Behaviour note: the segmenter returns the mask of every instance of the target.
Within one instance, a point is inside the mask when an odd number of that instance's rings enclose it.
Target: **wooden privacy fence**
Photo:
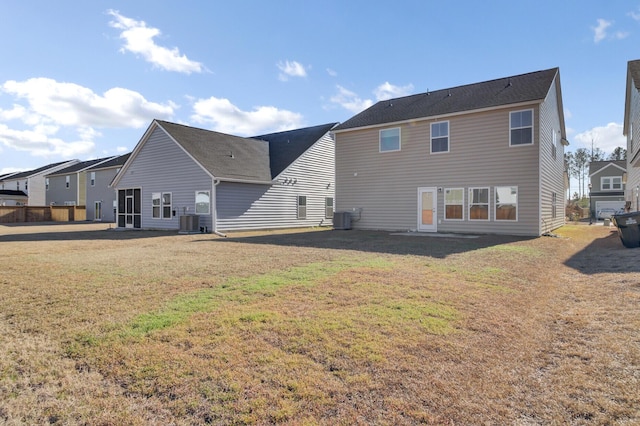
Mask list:
[[[0,206],[0,223],[14,223],[37,222],[48,222],[52,221],[59,222],[86,221],[86,206]]]

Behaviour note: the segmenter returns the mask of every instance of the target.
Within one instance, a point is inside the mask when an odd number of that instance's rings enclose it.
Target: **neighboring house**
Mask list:
[[[620,160],[618,161],[596,161],[589,164],[590,202],[591,217],[597,218],[600,211],[605,208],[610,208],[617,211],[625,209],[625,192],[626,160]]]
[[[116,192],[110,185],[116,175],[130,156],[130,154],[125,154],[113,158],[90,167],[85,170],[86,178],[86,216],[87,220],[114,222],[116,221]]]
[[[33,206],[46,206],[46,175],[70,166],[78,162],[78,159],[50,164],[36,169],[27,171],[14,173],[0,177],[0,189],[23,192],[29,197],[25,203],[22,197],[13,201],[7,200],[5,205],[21,205],[25,204]]]
[[[625,199],[630,210],[635,211],[640,211],[640,60],[628,61],[627,72],[625,107],[623,133],[627,139],[627,162],[626,166],[627,174],[627,180],[625,192]]]
[[[46,205],[86,206],[86,170],[91,167],[108,161],[114,157],[103,158],[79,162],[68,167],[58,170],[54,173],[50,173],[45,176],[46,198]]]
[[[539,235],[564,225],[565,187],[564,148],[568,143],[565,130],[559,68],[540,71],[378,102],[335,128],[336,160],[336,212],[351,212],[352,226],[357,229],[410,230],[429,232],[489,233],[521,235]]]
[[[28,201],[28,196],[25,192],[21,191],[13,190],[6,190],[0,189],[0,206],[7,206],[26,205]]]
[[[118,228],[179,229],[187,223],[199,223],[199,228],[216,231],[302,227],[332,225],[335,180],[334,161],[334,142],[329,132],[336,123],[246,138],[215,132],[154,119],[112,184],[118,194]]]

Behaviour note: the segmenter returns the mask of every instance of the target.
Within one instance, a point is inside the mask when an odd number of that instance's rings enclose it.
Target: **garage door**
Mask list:
[[[604,208],[612,208],[616,210],[616,211],[621,210],[623,210],[625,206],[625,201],[597,201],[596,204],[596,210],[595,208],[596,213]]]

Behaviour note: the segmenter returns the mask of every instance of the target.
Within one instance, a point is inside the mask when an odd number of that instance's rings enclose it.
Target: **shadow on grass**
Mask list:
[[[54,241],[72,241],[95,240],[130,240],[166,236],[177,235],[177,231],[117,231],[112,229],[96,230],[86,230],[80,229],[72,231],[55,231],[55,226],[49,229],[47,224],[47,231],[42,232],[42,228],[25,228],[19,233],[15,233],[0,235],[0,242],[31,242]]]
[[[198,240],[194,242],[211,242],[219,244],[231,243],[257,244],[272,245],[289,247],[301,247],[358,251],[378,253],[425,256],[440,258],[444,258],[452,254],[466,252],[493,246],[532,239],[534,237],[524,237],[493,235],[481,235],[476,238],[463,238],[463,236],[453,236],[449,237],[421,235],[395,235],[389,232],[353,230],[346,231],[332,230],[322,231],[265,235],[235,236],[223,239],[205,240]]]
[[[565,262],[566,265],[584,274],[613,273],[636,273],[640,272],[640,248],[625,248],[622,243],[615,229],[612,229],[610,233],[605,237],[596,239],[590,244],[582,250],[575,254]]]

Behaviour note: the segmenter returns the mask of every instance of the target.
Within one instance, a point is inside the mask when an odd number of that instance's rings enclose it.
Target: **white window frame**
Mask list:
[[[381,129],[379,132],[379,152],[382,153],[392,152],[396,152],[401,150],[401,128],[399,127],[393,127],[395,128],[391,128]],[[382,141],[383,143],[383,133],[390,132],[392,131],[397,131],[397,138],[398,140],[397,145],[398,143],[397,149],[384,149],[383,151]]]
[[[621,191],[622,189],[622,177],[620,176],[607,176],[601,178],[601,190],[604,191]],[[607,181],[609,185],[609,188],[605,188],[605,181]],[[614,186],[615,182],[614,181],[616,180],[620,183],[616,186],[618,187]]]
[[[486,222],[490,220],[491,216],[490,211],[491,211],[490,206],[490,201],[491,203],[490,196],[491,192],[490,191],[490,187],[470,187],[468,192],[469,196],[468,201],[468,216],[470,221],[482,221]],[[481,219],[473,218],[471,214],[471,208],[474,206],[486,206],[487,212],[487,219]],[[474,202],[473,197],[473,190],[486,190],[487,194],[487,202]]]
[[[297,219],[303,220],[307,218],[307,209],[308,201],[307,196],[303,195],[299,195],[296,197],[297,211]],[[301,201],[305,201],[302,204]]]
[[[447,120],[441,121],[431,123],[430,128],[430,154],[441,154],[450,152],[450,122]],[[446,139],[447,143],[447,147],[446,151],[433,151],[433,142],[435,138],[437,140],[442,139]],[[445,123],[446,123],[447,127],[447,132],[445,137],[441,135],[434,137],[433,134],[434,125],[438,126]]]
[[[45,178],[45,190],[48,191],[50,186],[50,182],[49,178]]]
[[[334,214],[334,198],[332,197],[325,197],[325,218],[328,219],[332,219]]]
[[[90,186],[93,187],[95,186],[95,176],[96,178],[95,172],[90,172]]]
[[[195,191],[195,204],[194,208],[195,214],[200,215],[209,215],[211,212],[211,192],[208,190],[202,190],[198,191]],[[206,194],[207,198],[207,205],[206,203],[207,210],[205,211],[199,211],[198,206],[198,196],[201,194]]]
[[[534,109],[523,109],[525,110],[511,111],[509,114],[509,146],[512,147],[525,146],[529,146],[534,145],[535,136],[534,135],[534,122],[535,124]],[[531,127],[531,142],[527,143],[513,144],[512,141],[512,130],[519,130],[526,129]],[[524,126],[514,127],[512,124],[514,114],[522,113],[529,112],[531,113],[531,126]]]
[[[465,207],[464,209],[465,199],[465,193],[464,188],[444,188],[444,219],[454,221],[464,221],[464,216]],[[461,206],[462,218],[453,218],[447,217],[447,205],[457,206]],[[462,196],[461,203],[453,203],[447,201],[447,195],[452,191],[460,191]]]
[[[162,193],[158,192],[154,192],[156,193],[152,193],[152,219],[161,219],[162,215]]]
[[[172,193],[170,192],[163,192],[162,194],[161,203],[162,219],[167,220],[172,218]],[[167,205],[165,202],[165,197],[168,196],[169,198],[169,202]],[[165,209],[167,209],[168,207],[168,214],[165,214]]]
[[[494,215],[495,221],[502,222],[517,222],[518,220],[519,209],[518,204],[519,204],[518,197],[519,190],[518,186],[514,185],[507,185],[503,186],[498,186],[494,187],[494,200],[493,204],[494,208]],[[505,203],[503,202],[499,205],[514,205],[516,210],[515,219],[503,219],[499,218],[497,214],[498,204],[498,190],[502,188],[510,188],[511,193],[515,187],[515,194],[516,198],[515,203]]]
[[[19,191],[20,189],[20,185],[19,181],[16,181],[16,190]]]
[[[553,159],[556,160],[557,158],[557,132],[554,130],[552,130],[552,147],[551,154]]]
[[[69,189],[70,187],[70,175],[66,175],[65,178],[65,185],[66,189]]]

